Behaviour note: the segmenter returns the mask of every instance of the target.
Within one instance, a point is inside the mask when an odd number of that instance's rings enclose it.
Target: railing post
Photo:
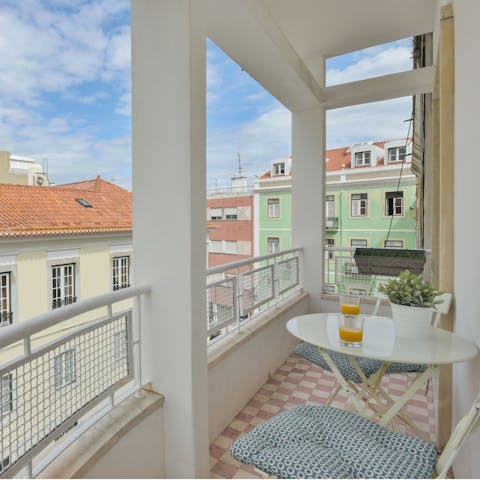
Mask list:
[[[242,286],[243,282],[242,275],[240,267],[236,268],[236,286],[235,288],[236,292],[234,300],[234,312],[236,316],[237,328],[237,333],[240,333],[241,329],[241,317],[243,313],[242,296]]]
[[[273,295],[274,299],[278,300],[279,296],[280,287],[279,283],[280,283],[279,275],[278,258],[280,257],[276,256],[278,257],[274,257],[273,262],[274,260],[273,267],[273,271],[272,273],[273,277],[272,282],[273,280]]]
[[[135,354],[134,364],[135,372],[135,381],[137,388],[135,394],[137,398],[143,398],[142,383],[142,369],[141,346],[141,296],[139,295],[134,298],[134,314],[132,319],[131,317],[132,327],[132,331],[134,332],[135,338],[133,345],[136,348],[132,349],[132,360]]]

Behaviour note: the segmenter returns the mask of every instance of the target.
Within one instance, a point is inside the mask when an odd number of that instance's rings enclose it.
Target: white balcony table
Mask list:
[[[288,321],[287,326],[288,331],[297,338],[317,346],[336,377],[342,389],[359,413],[369,416],[375,415],[382,426],[390,425],[393,418],[398,415],[408,424],[417,430],[413,423],[401,409],[415,393],[433,374],[438,366],[471,360],[479,353],[475,343],[439,328],[432,328],[431,337],[421,340],[396,337],[392,318],[364,314],[365,321],[362,346],[358,348],[345,347],[340,344],[337,313],[318,313],[295,317]],[[393,400],[380,386],[382,377],[389,365],[394,362],[429,365],[425,371],[417,374],[415,379],[401,396]],[[363,378],[364,388],[358,388],[344,378],[327,352],[334,351],[346,354],[356,371]],[[383,361],[382,365],[378,372],[370,378],[366,378],[354,357],[363,357]]]

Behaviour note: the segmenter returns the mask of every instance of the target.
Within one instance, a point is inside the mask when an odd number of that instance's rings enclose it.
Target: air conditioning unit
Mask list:
[[[49,184],[47,175],[43,173],[35,173],[33,177],[33,185],[40,186],[48,185]]]

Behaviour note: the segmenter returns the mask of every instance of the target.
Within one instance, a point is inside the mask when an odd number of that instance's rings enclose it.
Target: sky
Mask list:
[[[58,184],[100,176],[131,189],[131,111],[130,0],[2,0],[0,5],[0,149],[48,163],[49,179]],[[286,109],[212,42],[207,40],[207,188],[230,186],[230,177],[238,172],[238,154],[241,160],[242,171],[251,185],[256,177],[268,170],[271,160],[291,154],[291,115]],[[406,136],[408,125],[403,121],[411,116],[411,98],[401,99],[328,111],[327,116],[327,148],[345,146],[361,141],[394,139]],[[408,39],[327,60],[327,85],[331,85],[411,69],[411,45]]]

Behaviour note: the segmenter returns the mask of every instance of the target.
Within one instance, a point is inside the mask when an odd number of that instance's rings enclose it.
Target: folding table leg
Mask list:
[[[436,370],[437,366],[430,366],[422,373],[418,374],[415,379],[403,394],[394,401],[394,403],[380,420],[380,425],[385,426],[399,413],[402,408],[413,396],[420,386],[426,382],[428,378],[430,378]]]

